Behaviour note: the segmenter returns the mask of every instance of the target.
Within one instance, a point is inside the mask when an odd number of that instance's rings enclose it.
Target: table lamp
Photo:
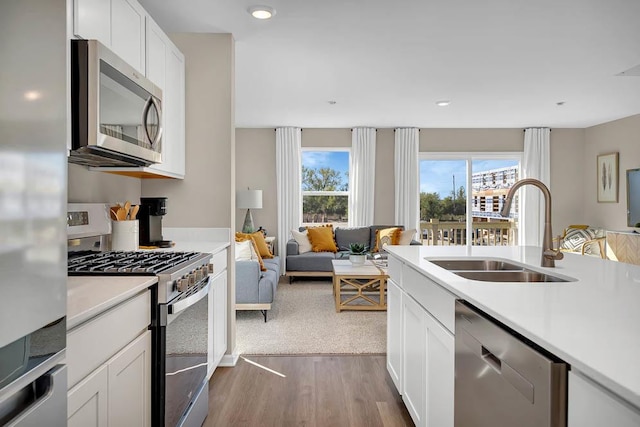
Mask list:
[[[252,190],[248,189],[246,190],[241,190],[236,192],[236,200],[237,208],[242,209],[247,209],[247,210],[242,229],[242,233],[251,233],[255,231],[253,220],[251,213],[251,209],[262,209],[262,190]]]

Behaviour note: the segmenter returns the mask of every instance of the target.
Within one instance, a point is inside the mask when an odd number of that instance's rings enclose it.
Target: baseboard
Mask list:
[[[235,367],[239,358],[240,355],[234,351],[230,354],[225,354],[218,365],[220,367]]]

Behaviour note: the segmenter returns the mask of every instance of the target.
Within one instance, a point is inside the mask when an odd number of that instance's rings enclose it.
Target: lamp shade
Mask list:
[[[236,192],[236,200],[237,208],[242,209],[262,209],[262,190],[241,190]]]

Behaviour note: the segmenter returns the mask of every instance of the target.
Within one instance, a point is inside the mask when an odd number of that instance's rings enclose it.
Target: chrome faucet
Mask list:
[[[541,265],[544,267],[555,267],[555,260],[559,260],[563,258],[563,253],[553,248],[551,217],[551,195],[549,190],[546,185],[537,179],[527,178],[518,181],[510,188],[503,205],[500,215],[504,217],[508,216],[511,206],[512,200],[517,190],[524,185],[532,185],[538,187],[543,193],[545,201],[545,221],[543,237]]]

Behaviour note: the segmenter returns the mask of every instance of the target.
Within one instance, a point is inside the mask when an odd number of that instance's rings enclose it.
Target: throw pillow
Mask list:
[[[235,242],[235,261],[252,261],[252,244],[250,240],[246,240],[241,242]]]
[[[261,271],[267,271],[267,270],[261,257],[254,239],[249,235],[242,236],[242,233],[236,233],[236,239],[235,237],[236,242],[249,241],[250,241],[257,257],[257,260],[259,263]]]
[[[338,250],[335,243],[333,235],[333,226],[322,226],[318,227],[308,228],[307,231],[309,240],[312,246],[312,252],[331,252],[335,253]]]
[[[412,230],[408,230],[400,231],[397,245],[410,245],[416,233],[416,229],[410,229]]]
[[[310,243],[307,229],[302,232],[295,230],[291,230],[292,235],[294,239],[298,244],[298,250],[299,254],[310,252],[312,249],[311,243]]]
[[[255,241],[257,249],[262,258],[273,258],[273,255],[269,249],[269,247],[266,242],[264,235],[261,231],[259,231],[252,233],[243,233],[237,232],[236,236],[246,237],[250,237]]]
[[[373,252],[380,252],[383,248],[385,246],[389,244],[394,245],[398,244],[399,235],[402,230],[401,228],[394,227],[390,228],[376,230],[376,243]]]

